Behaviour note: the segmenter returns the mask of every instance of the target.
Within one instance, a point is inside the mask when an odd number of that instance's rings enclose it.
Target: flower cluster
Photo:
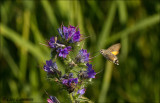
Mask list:
[[[87,53],[87,50],[85,50],[81,49],[79,52],[79,53],[76,58],[76,62],[81,63],[88,62],[89,60],[89,53]]]
[[[71,50],[71,46],[69,46],[65,48],[64,49],[60,48],[57,49],[58,54],[59,52],[59,57],[61,57],[66,58],[67,56]]]
[[[68,92],[70,94],[72,93],[71,98],[74,98],[74,101],[71,102],[79,101],[81,97],[82,97],[86,90],[86,86],[90,81],[90,79],[95,78],[96,73],[93,68],[91,63],[90,65],[89,62],[89,53],[86,52],[88,51],[84,49],[80,49],[78,53],[79,54],[74,55],[74,56],[69,54],[75,54],[75,46],[79,46],[78,43],[82,40],[80,32],[78,28],[70,25],[71,26],[65,27],[66,26],[61,26],[61,28],[58,28],[58,32],[60,36],[59,40],[58,37],[51,37],[49,41],[48,42],[48,47],[50,47],[52,52],[51,51],[51,56],[56,58],[54,60],[52,59],[46,61],[46,63],[43,68],[47,73],[47,77],[50,78],[55,79],[56,82],[63,86]],[[47,100],[48,102],[49,103],[54,103],[58,100],[56,97],[52,96],[49,97],[51,98]],[[60,59],[65,68],[63,68],[60,67],[62,66],[57,66],[56,60]],[[62,69],[64,69],[65,73],[63,75],[61,71],[60,71]],[[60,58],[62,57],[63,59]],[[58,68],[60,68],[60,70]]]
[[[67,27],[64,26],[60,28],[58,28],[58,31],[61,37],[67,41],[67,42],[72,43],[79,42],[80,41],[80,37],[81,35],[79,29],[77,31],[77,27],[76,27],[69,25],[71,26]]]
[[[55,50],[56,52],[59,53],[59,57],[63,57],[63,58],[66,58],[70,51],[71,49],[71,46],[67,46],[67,47],[63,44],[60,43],[60,41],[56,40],[57,39],[57,37],[51,37],[50,40],[48,42],[48,46],[53,49],[52,51],[54,51]],[[55,49],[56,49],[56,50]]]

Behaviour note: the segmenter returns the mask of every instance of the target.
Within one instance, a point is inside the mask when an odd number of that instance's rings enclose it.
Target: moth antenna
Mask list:
[[[88,59],[92,59],[98,56],[99,55],[101,54],[99,54],[95,56]]]
[[[96,73],[96,75],[102,72],[104,69],[101,69],[100,71]]]
[[[81,40],[83,40],[90,37],[92,36],[83,37],[83,35]]]
[[[88,37],[84,37],[84,39],[91,37],[92,36],[86,36]]]

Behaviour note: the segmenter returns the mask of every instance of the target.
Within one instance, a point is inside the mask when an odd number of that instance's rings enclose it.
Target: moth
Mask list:
[[[101,49],[100,52],[106,59],[113,62],[114,64],[119,65],[118,57],[117,56],[119,52],[119,50],[121,46],[121,45],[122,44],[118,43],[116,44],[115,44],[111,46],[107,49]]]

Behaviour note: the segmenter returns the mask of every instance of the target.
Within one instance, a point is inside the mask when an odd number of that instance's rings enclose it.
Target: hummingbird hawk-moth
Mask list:
[[[116,43],[118,44],[115,44],[111,46],[107,49],[101,49],[100,52],[106,59],[113,62],[114,64],[119,65],[119,63],[117,55],[119,52],[120,47],[121,47],[120,43]]]

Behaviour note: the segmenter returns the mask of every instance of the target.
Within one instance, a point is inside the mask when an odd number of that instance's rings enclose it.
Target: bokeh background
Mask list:
[[[2,0],[0,3],[0,11],[1,15],[0,22],[0,92],[0,101],[3,102],[4,98],[12,99],[19,98],[33,98],[33,102],[46,102],[47,94],[43,91],[46,90],[51,95],[55,96],[62,102],[69,102],[66,92],[63,90],[55,83],[46,79],[46,73],[41,69],[46,60],[50,59],[50,49],[40,44],[43,43],[51,37],[58,35],[57,28],[59,28],[63,22],[65,26],[71,25],[79,27],[81,33],[86,37],[84,47],[94,56],[98,54],[97,51],[107,48],[111,45],[120,42],[122,46],[118,56],[121,65],[117,66],[109,62],[101,55],[91,60],[96,72],[98,72],[104,69],[103,71],[96,75],[96,79],[93,79],[93,83],[89,85],[86,91],[85,96],[94,102],[98,102],[103,103],[107,102],[116,103],[140,103],[153,102],[160,103],[160,97],[160,40],[159,42],[160,34],[160,2],[157,0],[112,0],[114,1],[108,0],[98,1],[90,0],[86,1],[84,0],[80,1],[76,0],[58,0],[54,1],[44,0],[38,1],[40,0]]]

